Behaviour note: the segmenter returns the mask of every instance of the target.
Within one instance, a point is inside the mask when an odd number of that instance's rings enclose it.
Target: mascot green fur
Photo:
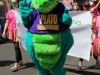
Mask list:
[[[69,51],[73,44],[74,43],[72,34],[71,33],[70,27],[72,23],[72,19],[68,13],[68,11],[64,6],[63,4],[59,2],[61,0],[27,0],[27,3],[26,0],[20,0],[19,7],[21,16],[23,23],[24,26],[28,29],[26,33],[25,39],[25,43],[28,53],[32,59],[37,69],[39,75],[66,75],[66,71],[63,66],[65,66],[64,65],[68,51]]]

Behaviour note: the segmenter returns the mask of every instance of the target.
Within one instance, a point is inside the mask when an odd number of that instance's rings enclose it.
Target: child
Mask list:
[[[86,2],[83,4],[83,9],[84,9],[84,11],[90,11],[91,10],[90,5],[88,2]],[[95,68],[100,68],[100,63],[99,63],[99,60],[97,55],[93,54],[94,59],[96,60],[96,65],[95,65]],[[82,71],[82,63],[83,63],[83,59],[81,58],[79,59],[79,64],[77,69],[77,71]],[[95,34],[92,32],[92,42],[93,42],[93,36],[95,36]],[[93,13],[93,19],[94,19],[94,13]],[[92,50],[93,46],[91,47],[91,50]],[[92,11],[94,11],[95,12],[93,8]],[[97,5],[99,4],[100,0]],[[95,6],[95,9],[97,6]],[[93,22],[92,22],[93,23]],[[92,30],[93,31],[93,30]]]

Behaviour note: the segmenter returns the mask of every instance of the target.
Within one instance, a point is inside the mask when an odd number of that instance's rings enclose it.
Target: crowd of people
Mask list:
[[[92,41],[91,51],[90,55],[92,55],[92,52],[93,52],[93,53],[94,59],[95,57],[96,63],[95,68],[100,68],[100,62],[98,58],[98,53],[95,46],[98,42],[100,35],[99,23],[98,20],[100,19],[99,14],[100,16],[100,0],[61,0],[61,1],[64,5],[69,11],[91,11],[93,19],[92,20],[92,26],[91,30],[92,28],[92,33],[91,37]],[[7,33],[7,37],[13,42],[15,50],[16,56],[16,61],[14,67],[10,68],[15,70],[18,69],[19,66],[23,65],[21,51],[20,52],[19,42],[18,38],[17,33],[16,25],[14,17],[14,8],[18,8],[18,0],[11,0],[11,9],[9,8],[8,12],[7,10],[4,12],[7,12],[6,17],[6,21],[4,26],[5,26],[2,34],[2,38],[3,36],[5,39],[6,35],[6,31]],[[82,71],[82,64],[83,60],[81,57],[79,60],[79,64],[77,69],[78,71]],[[95,50],[95,51],[94,53],[93,51]],[[9,27],[8,25],[9,22]]]
[[[88,8],[87,9],[91,9],[91,8],[95,6],[93,5],[96,5],[99,0],[61,0],[61,1],[64,5],[69,11],[85,11],[84,8],[85,10],[84,6]],[[100,7],[98,7],[98,11],[99,11]],[[87,10],[87,11],[88,11],[89,10]]]

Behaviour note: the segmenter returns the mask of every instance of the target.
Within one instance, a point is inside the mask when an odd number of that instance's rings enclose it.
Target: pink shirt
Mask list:
[[[94,7],[92,8],[93,16],[97,16],[98,14],[98,8],[96,7]]]
[[[100,37],[100,16],[97,16],[96,23],[97,28],[98,26],[98,37]]]
[[[16,24],[15,15],[13,11],[11,10],[10,9],[7,13],[6,17],[9,23],[7,32],[8,36],[8,38],[14,42],[18,41],[17,38],[18,37],[17,34]]]
[[[7,13],[6,17],[9,23],[9,26],[12,27],[16,27],[16,23],[14,13],[12,10],[9,10]]]

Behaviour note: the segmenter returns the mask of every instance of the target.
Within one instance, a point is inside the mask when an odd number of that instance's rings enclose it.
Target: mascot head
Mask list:
[[[59,2],[61,0],[32,0],[32,5],[33,3],[34,8],[42,13],[47,13],[51,11]]]

